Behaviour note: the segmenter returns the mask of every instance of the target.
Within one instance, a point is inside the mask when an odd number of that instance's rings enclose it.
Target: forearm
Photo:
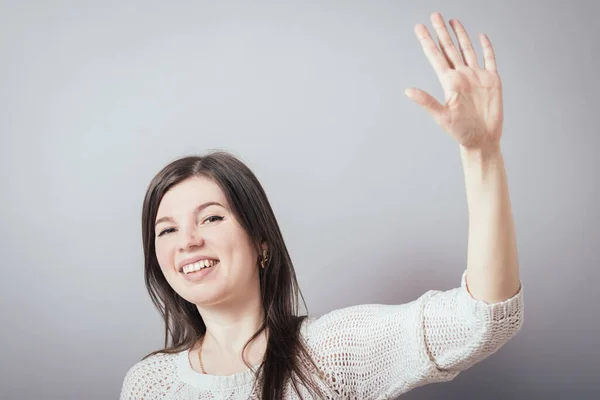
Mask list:
[[[461,155],[464,171],[468,205],[469,225],[467,271],[467,282],[469,291],[474,298],[492,303],[506,300],[518,292],[520,285],[515,231],[510,202],[507,179],[503,158],[499,145],[483,150],[467,150],[461,146]]]

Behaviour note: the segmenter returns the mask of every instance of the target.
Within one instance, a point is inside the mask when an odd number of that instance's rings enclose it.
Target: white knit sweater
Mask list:
[[[519,331],[523,323],[523,285],[515,296],[503,302],[490,304],[474,299],[467,290],[465,270],[460,287],[446,291],[429,291],[414,301],[399,305],[362,305],[336,310],[317,318],[308,318],[302,323],[301,334],[313,358],[336,392],[335,398],[352,399],[392,399],[414,388],[425,384],[451,380],[464,370],[495,352]],[[137,363],[126,373],[121,392],[121,399],[162,399],[227,400],[257,398],[251,392],[256,367],[230,376],[202,375],[191,368],[187,350],[176,354],[157,354]],[[285,399],[297,399],[289,384]]]

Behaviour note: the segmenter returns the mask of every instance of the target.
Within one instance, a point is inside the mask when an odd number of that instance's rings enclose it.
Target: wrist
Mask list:
[[[465,169],[474,168],[481,170],[486,168],[489,164],[494,164],[502,160],[502,154],[499,141],[494,143],[491,143],[481,147],[475,148],[467,148],[461,145],[460,145],[460,150],[461,160]]]
[[[483,184],[493,181],[499,176],[503,174],[504,168],[504,162],[499,143],[495,143],[479,148],[471,148],[467,149],[462,146],[460,150],[463,169],[466,181],[469,186]]]
[[[471,160],[475,161],[496,158],[501,155],[501,146],[499,140],[498,142],[488,143],[480,147],[466,147],[462,145],[459,145],[461,157],[466,160]]]

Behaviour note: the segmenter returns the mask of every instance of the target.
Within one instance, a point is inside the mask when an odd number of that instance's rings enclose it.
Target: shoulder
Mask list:
[[[176,359],[180,353],[169,354],[159,353],[148,357],[134,364],[127,372],[123,381],[120,398],[121,400],[130,399],[150,399],[165,396],[173,387],[176,380]]]

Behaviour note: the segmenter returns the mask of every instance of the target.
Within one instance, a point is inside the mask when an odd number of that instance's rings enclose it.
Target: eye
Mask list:
[[[225,218],[222,216],[218,216],[214,215],[216,216],[210,216],[205,219],[204,219],[203,223],[208,222],[214,222],[221,221]]]
[[[158,236],[159,237],[163,236],[165,234],[170,233],[176,230],[174,229],[176,228],[168,228],[164,230],[159,233]]]

